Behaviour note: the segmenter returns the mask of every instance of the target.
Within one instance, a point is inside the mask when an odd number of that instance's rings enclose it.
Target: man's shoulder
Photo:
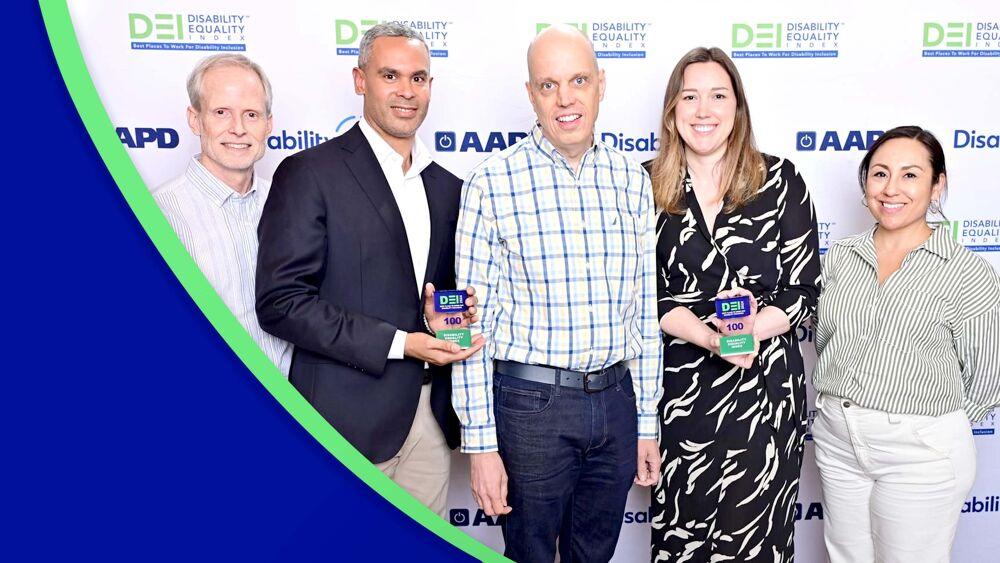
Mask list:
[[[471,179],[487,175],[491,176],[499,174],[507,175],[510,169],[522,169],[528,158],[534,145],[533,138],[529,135],[502,150],[492,154],[472,168],[467,178]]]
[[[641,164],[630,155],[611,145],[603,142],[598,142],[597,146],[604,152],[612,168],[616,169],[625,170],[627,174],[648,175],[648,171],[644,164],[646,163]]]
[[[166,212],[165,206],[174,207],[176,202],[184,200],[183,194],[190,188],[190,182],[187,178],[185,172],[155,187],[151,192],[152,195],[157,204]]]

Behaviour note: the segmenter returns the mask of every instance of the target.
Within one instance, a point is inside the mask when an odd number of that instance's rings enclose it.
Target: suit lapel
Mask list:
[[[352,153],[350,157],[346,159],[346,163],[360,186],[377,211],[383,223],[394,241],[402,273],[413,281],[409,287],[416,288],[416,280],[406,232],[396,200],[372,149],[358,126],[354,125],[345,135],[345,149]]]
[[[438,178],[433,164],[424,169],[421,176],[428,203],[431,224],[427,264],[421,287],[433,279],[437,270],[441,254],[441,245],[446,237],[443,229],[447,228],[444,205],[435,194],[439,192],[435,189]],[[436,288],[440,289],[451,289],[449,288]]]

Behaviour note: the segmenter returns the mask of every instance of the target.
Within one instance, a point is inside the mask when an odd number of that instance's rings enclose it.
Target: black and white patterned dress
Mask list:
[[[806,410],[803,363],[795,328],[812,317],[817,301],[820,267],[815,213],[806,186],[791,162],[766,155],[767,177],[756,198],[743,208],[718,214],[713,235],[706,225],[689,178],[686,182],[687,211],[682,215],[661,214],[657,224],[657,257],[659,317],[682,305],[707,322],[714,313],[713,297],[720,291],[743,286],[755,294],[759,309],[773,305],[785,311],[793,327],[788,333],[763,341],[754,366],[744,371],[697,346],[666,335],[665,340],[664,394],[660,405],[662,474],[652,494],[652,561],[691,562],[740,561],[793,561],[794,512],[804,439]]]

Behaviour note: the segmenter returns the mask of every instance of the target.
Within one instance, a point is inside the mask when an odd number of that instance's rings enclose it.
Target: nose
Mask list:
[[[696,116],[700,118],[709,117],[710,114],[709,109],[708,99],[705,97],[699,97],[699,99],[696,110]]]
[[[412,83],[408,80],[404,80],[400,82],[397,92],[397,95],[405,99],[409,99],[413,98],[415,94],[414,89]]]
[[[562,107],[567,107],[573,104],[576,101],[570,88],[565,88],[559,87],[557,93],[557,103]]]
[[[234,114],[230,126],[230,132],[235,135],[243,135],[246,131],[246,129],[244,121],[245,117],[241,114]]]
[[[900,193],[898,183],[899,181],[898,176],[895,175],[886,182],[883,190],[883,194],[890,197]]]

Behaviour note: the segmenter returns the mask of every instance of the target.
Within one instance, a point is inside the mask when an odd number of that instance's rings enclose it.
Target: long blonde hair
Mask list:
[[[727,213],[752,201],[765,178],[765,166],[763,157],[756,147],[752,131],[751,120],[745,93],[740,76],[733,62],[721,49],[698,47],[690,51],[681,58],[671,73],[666,90],[660,130],[661,147],[652,164],[651,176],[656,207],[672,214],[682,214],[687,208],[683,189],[687,166],[683,142],[678,133],[675,120],[675,108],[680,99],[685,69],[692,63],[715,62],[722,66],[730,77],[736,99],[736,111],[733,129],[729,136],[723,161],[722,192]]]

